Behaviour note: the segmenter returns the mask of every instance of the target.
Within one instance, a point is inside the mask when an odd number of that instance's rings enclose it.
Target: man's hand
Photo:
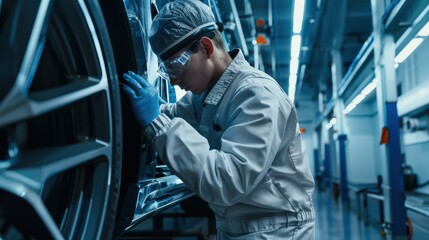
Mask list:
[[[123,86],[124,91],[126,92],[131,102],[134,113],[137,119],[142,126],[145,127],[154,119],[160,114],[159,107],[159,98],[157,90],[144,78],[131,71],[123,75],[126,85]]]

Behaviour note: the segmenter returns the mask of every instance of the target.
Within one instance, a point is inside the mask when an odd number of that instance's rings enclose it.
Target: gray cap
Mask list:
[[[207,23],[214,23],[214,17],[210,7],[198,0],[176,0],[165,5],[155,17],[151,26],[149,34],[149,40],[153,51],[158,56],[168,47],[193,30]]]

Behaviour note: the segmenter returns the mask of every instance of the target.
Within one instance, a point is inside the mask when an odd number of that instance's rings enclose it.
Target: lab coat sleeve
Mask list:
[[[170,103],[162,104],[160,107],[160,112],[165,114],[170,118],[180,117],[189,123],[195,123],[196,125],[196,120],[195,107],[192,100],[193,96],[189,91],[185,96],[181,98],[178,102],[174,103]]]
[[[248,194],[261,180],[266,174],[277,152],[282,140],[282,125],[286,124],[289,113],[280,108],[279,99],[260,83],[258,84],[252,83],[238,90],[229,101],[227,117],[230,121],[221,139],[222,145],[220,150],[211,150],[208,141],[186,122],[180,118],[174,118],[166,124],[158,126],[154,140],[154,145],[160,157],[184,183],[198,195],[210,203],[222,206],[230,206],[238,202]]]

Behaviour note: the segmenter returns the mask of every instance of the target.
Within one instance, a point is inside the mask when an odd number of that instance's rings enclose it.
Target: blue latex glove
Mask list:
[[[139,123],[144,127],[145,127],[154,119],[160,114],[159,107],[159,98],[157,90],[144,78],[131,71],[123,75],[126,85],[123,86],[124,91],[126,92],[131,102],[134,113]]]

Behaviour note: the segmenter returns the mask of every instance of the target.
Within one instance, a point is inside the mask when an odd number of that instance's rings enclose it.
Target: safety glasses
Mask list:
[[[192,52],[191,50],[187,50],[179,55],[173,59],[165,61],[160,63],[158,71],[158,74],[163,78],[168,80],[171,79],[176,79],[180,77],[183,73],[188,65],[189,65],[190,59]]]
[[[159,66],[158,73],[161,77],[168,80],[172,79],[176,79],[180,77],[186,69],[189,64],[191,56],[196,47],[199,40],[198,40],[191,44],[190,48],[185,51],[177,56],[169,60],[163,61],[161,62]]]

